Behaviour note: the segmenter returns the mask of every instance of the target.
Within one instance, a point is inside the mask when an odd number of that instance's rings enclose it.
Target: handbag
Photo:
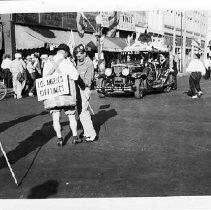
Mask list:
[[[21,84],[25,79],[25,77],[23,73],[19,72],[17,75],[17,79]]]

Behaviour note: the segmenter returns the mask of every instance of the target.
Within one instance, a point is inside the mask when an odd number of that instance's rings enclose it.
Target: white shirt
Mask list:
[[[211,60],[209,59],[204,59],[204,63],[206,68],[208,69],[211,65]]]
[[[35,68],[33,67],[32,62],[29,61],[26,66],[27,69],[30,74],[35,72]]]
[[[11,62],[12,62],[9,58],[5,58],[2,62],[1,67],[3,69],[10,69]]]
[[[189,64],[189,65],[186,70],[186,72],[190,72],[188,73],[195,72],[201,72],[202,75],[205,75],[206,74],[206,70],[204,65],[202,61],[198,59],[196,59],[192,60]]]
[[[68,59],[63,59],[59,65],[59,69],[62,73],[63,74],[68,74],[70,78],[70,79],[77,80],[79,75],[77,71],[72,62]],[[53,66],[52,62],[48,59],[45,63],[44,65],[43,72],[43,77],[47,76],[49,71],[51,70]],[[60,53],[57,53],[53,58],[55,62],[56,62],[64,56]],[[54,74],[57,72],[52,73]]]
[[[13,74],[18,74],[19,72],[23,73],[23,72],[26,67],[26,66],[25,62],[21,59],[16,59],[12,61],[10,66],[10,70],[12,73]]]

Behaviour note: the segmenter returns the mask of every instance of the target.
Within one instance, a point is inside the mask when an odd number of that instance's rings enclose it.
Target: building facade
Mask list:
[[[118,39],[136,38],[147,29],[147,30],[152,36],[153,41],[161,42],[163,45],[171,47],[180,60],[180,71],[185,71],[185,67],[188,65],[189,61],[193,56],[193,40],[198,42],[202,50],[202,52],[206,54],[208,43],[207,39],[208,27],[208,11],[195,11],[155,10],[150,11],[135,11],[131,12],[127,11],[118,11],[119,21],[112,36]],[[0,24],[1,22],[0,32],[2,32],[2,37],[0,37],[0,41],[4,40],[4,47],[6,53],[13,55],[14,53],[21,44],[26,44],[24,39],[20,44],[21,34],[24,30],[28,30],[27,33],[32,33],[32,36],[37,35],[33,32],[37,30],[44,36],[42,38],[47,41],[48,35],[51,39],[53,35],[51,35],[48,29],[54,29],[56,35],[58,31],[66,32],[72,30],[77,34],[76,12],[71,12],[69,13],[26,13],[2,15],[0,17]],[[103,33],[108,35],[110,21],[109,18],[115,12],[86,12],[84,13],[89,21],[85,30],[88,39],[95,43],[96,37],[93,36],[97,29],[95,18],[98,14],[102,14],[102,21],[101,26],[103,29]],[[67,33],[63,33],[63,35],[68,40]],[[25,27],[30,26],[31,31]],[[40,41],[38,36],[36,42]],[[210,30],[210,38],[211,36],[211,28]]]
[[[194,50],[193,45],[194,40],[199,43],[202,53],[205,55],[207,51],[207,39],[208,17],[208,11],[181,11],[167,10],[163,12],[163,21],[164,29],[163,27],[164,35],[164,44],[172,47],[174,52],[177,54],[181,62],[180,71],[184,71],[186,68],[189,62],[193,57]]]

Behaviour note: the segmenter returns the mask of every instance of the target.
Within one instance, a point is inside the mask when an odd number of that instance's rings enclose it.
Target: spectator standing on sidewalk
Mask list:
[[[87,56],[85,46],[84,48],[83,44],[79,44],[79,45],[75,47],[74,52],[77,58],[77,69],[80,76],[79,81],[80,89],[81,103],[82,109],[79,114],[79,116],[84,132],[84,136],[83,140],[88,142],[96,140],[96,134],[91,117],[91,116],[88,109],[90,96],[90,90],[91,86],[94,76],[94,66],[92,60]]]
[[[206,74],[206,70],[203,62],[200,60],[201,54],[198,53],[194,55],[195,57],[189,64],[188,69],[187,67],[186,72],[190,73],[189,80],[190,94],[194,100],[195,99],[198,98],[203,94],[201,90],[200,83],[201,77]]]
[[[18,99],[22,98],[22,91],[24,87],[26,82],[26,78],[21,81],[18,79],[18,75],[20,74],[24,75],[25,72],[26,66],[25,62],[22,59],[22,55],[20,53],[16,53],[15,56],[15,58],[11,63],[10,69],[12,74],[13,82],[13,86],[14,94],[15,92],[14,98]],[[24,77],[26,76],[22,76]]]
[[[170,55],[170,68],[174,69],[173,70],[173,75],[172,73],[173,79],[173,85],[172,89],[175,90],[177,89],[177,75],[178,73],[177,62],[175,54],[171,52]]]
[[[26,58],[26,62],[27,62],[26,66],[28,73],[29,76],[30,74],[29,81],[29,96],[34,96],[35,92],[36,84],[36,72],[32,62],[32,58],[31,56],[27,56]]]
[[[36,53],[31,55],[32,57],[33,67],[35,68],[36,74],[36,78],[40,78],[42,74],[41,71],[41,67],[39,59],[39,55],[40,54]]]
[[[10,71],[10,66],[12,61],[11,60],[10,55],[6,54],[3,61],[2,62],[1,66],[3,73],[4,82],[7,88],[8,88],[12,87],[11,82],[12,84],[12,75]]]

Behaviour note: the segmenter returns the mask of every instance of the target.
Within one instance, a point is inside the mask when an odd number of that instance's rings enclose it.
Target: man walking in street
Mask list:
[[[189,81],[190,93],[193,99],[199,98],[203,93],[202,92],[200,86],[200,81],[202,76],[206,74],[206,70],[204,65],[202,61],[200,59],[201,55],[199,53],[195,54],[195,59],[192,60],[189,65],[187,69],[185,71],[190,73]]]
[[[70,60],[68,59],[67,58],[70,52],[70,50],[68,46],[64,44],[60,44],[57,49],[57,54],[54,56],[49,58],[45,63],[43,71],[43,77],[50,75],[61,73],[69,76],[69,78],[73,80],[77,80],[78,78],[78,74],[76,69]],[[64,110],[69,119],[69,125],[71,129],[73,137],[73,142],[71,143],[76,144],[81,142],[77,135],[77,130],[76,111],[76,98],[74,104],[69,100],[65,100],[65,104],[61,106],[55,106],[57,107],[51,109],[50,112],[52,114],[53,122],[53,126],[57,136],[57,145],[59,146],[63,146],[64,144],[64,140],[62,136],[61,130],[60,117],[61,110]]]
[[[85,47],[81,44],[77,46],[76,46],[74,50],[74,54],[76,55],[77,59],[77,69],[80,76],[79,82],[80,84],[80,78],[83,85],[80,85],[80,89],[81,101],[82,109],[79,115],[80,120],[83,127],[84,133],[84,141],[88,142],[96,140],[96,132],[94,128],[90,114],[88,109],[90,96],[90,90],[92,81],[94,77],[94,68],[93,63],[89,57],[87,56]]]

